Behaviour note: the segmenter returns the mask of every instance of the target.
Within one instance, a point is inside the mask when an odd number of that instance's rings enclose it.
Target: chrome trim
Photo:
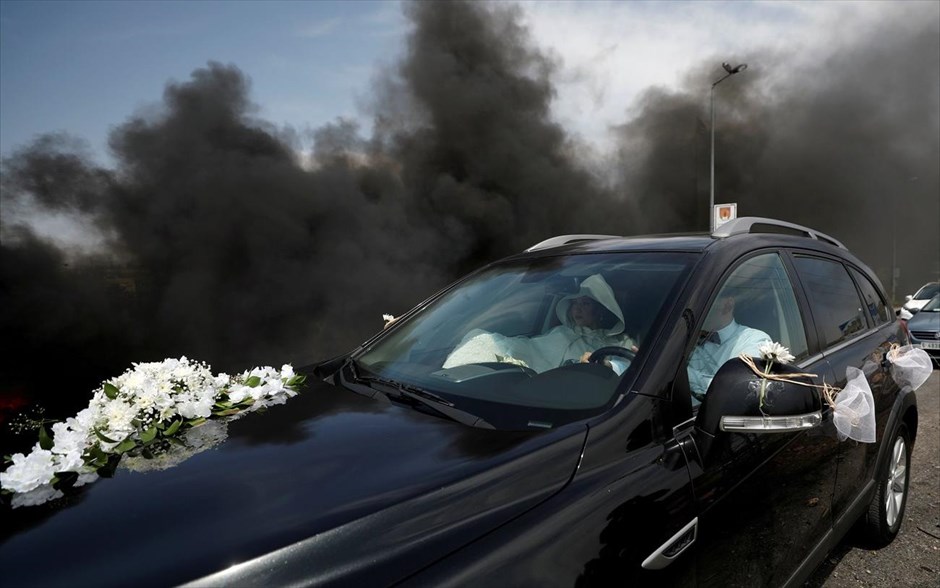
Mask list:
[[[697,516],[671,537],[655,551],[642,562],[642,568],[650,570],[656,570],[665,568],[683,553],[690,546],[695,543],[697,536],[697,526],[698,520]],[[692,540],[673,556],[667,556],[663,553],[668,549],[679,539],[691,529],[693,530]]]
[[[855,343],[858,339],[875,333],[876,329],[866,329],[868,330],[861,331],[853,335],[852,338],[846,340],[836,345],[823,350],[823,355],[825,355],[837,352]]]
[[[803,360],[797,363],[796,366],[801,369],[803,369],[807,367],[811,364],[819,361],[825,358],[824,353],[817,353],[817,354]]]
[[[822,415],[821,410],[806,414],[787,416],[761,416],[757,417],[747,416],[722,416],[720,423],[720,430],[728,432],[761,432],[776,433],[795,432],[813,428],[822,424]]]
[[[579,241],[584,241],[623,238],[615,235],[585,234],[573,234],[569,235],[562,235],[549,238],[534,245],[524,251],[529,252],[556,247]]]

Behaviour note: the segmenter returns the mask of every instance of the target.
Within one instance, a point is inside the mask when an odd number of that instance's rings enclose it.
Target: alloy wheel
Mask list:
[[[907,458],[906,443],[900,435],[896,440],[892,451],[886,485],[885,497],[886,521],[889,527],[894,528],[906,495],[907,476]]]

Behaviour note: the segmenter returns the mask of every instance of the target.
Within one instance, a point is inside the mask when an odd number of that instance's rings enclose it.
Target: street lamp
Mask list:
[[[710,97],[711,119],[711,158],[710,171],[710,199],[709,214],[710,232],[714,231],[715,179],[715,118],[714,95],[715,88],[720,82],[733,75],[747,69],[747,64],[740,64],[734,67],[727,63],[722,63],[722,66],[727,73],[711,85]]]
[[[896,245],[897,241],[896,237],[897,233],[897,211],[900,206],[896,204],[893,208],[892,239],[892,270],[891,303],[893,307],[896,303],[896,293],[899,274],[899,269],[897,265],[897,249]],[[918,180],[917,175],[909,178],[909,183],[912,183]]]

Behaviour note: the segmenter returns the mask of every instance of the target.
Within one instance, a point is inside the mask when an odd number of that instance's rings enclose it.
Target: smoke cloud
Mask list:
[[[531,42],[516,7],[465,2],[407,4],[412,27],[404,60],[377,80],[372,101],[375,129],[368,138],[350,121],[339,120],[315,132],[312,161],[305,161],[290,132],[255,118],[248,79],[236,66],[212,63],[165,87],[162,112],[134,116],[111,132],[114,169],[98,168],[67,136],[47,135],[2,162],[3,241],[0,250],[0,325],[4,334],[0,394],[26,390],[31,397],[74,399],[74,406],[83,406],[93,385],[137,362],[185,354],[211,363],[216,370],[239,370],[261,363],[305,363],[345,352],[381,328],[381,313],[400,314],[465,271],[559,233],[629,233],[703,230],[708,224],[708,112],[702,98],[716,72],[704,65],[690,72],[682,90],[649,89],[619,129],[620,149],[604,183],[587,170],[598,163],[579,161],[578,147],[550,115],[557,64]],[[721,86],[717,169],[719,201],[737,201],[742,214],[783,218],[832,233],[888,278],[891,256],[871,230],[891,231],[890,216],[897,212],[898,255],[937,255],[940,53],[937,20],[922,19],[915,28],[890,21],[874,42],[845,46],[817,62],[816,68],[782,80],[772,74],[785,57],[755,51],[748,72]],[[104,249],[95,255],[63,251],[9,213],[26,209],[73,217],[99,236]]]
[[[749,63],[750,68],[716,87],[716,202],[738,202],[738,215],[778,218],[816,228],[836,237],[877,272],[891,295],[892,243],[896,242],[898,263],[905,268],[897,293],[898,297],[940,276],[940,185],[937,162],[940,158],[940,11],[936,5],[920,4],[886,12],[872,31],[859,27],[858,35],[848,42],[835,43],[829,52],[796,69],[790,56],[758,49],[733,61]],[[643,230],[701,230],[708,226],[709,174],[708,88],[726,72],[713,66],[722,60],[709,59],[689,74],[683,88],[673,91],[652,88],[641,98],[635,117],[618,129],[623,188],[642,209],[652,212]]]
[[[363,139],[353,124],[341,120],[315,132],[314,165],[302,161],[289,135],[254,117],[248,80],[236,67],[212,63],[194,72],[188,81],[167,84],[161,113],[133,117],[114,130],[109,140],[117,168],[99,169],[68,138],[47,135],[3,162],[3,198],[6,211],[29,205],[48,213],[79,215],[105,238],[106,251],[98,256],[69,257],[22,225],[5,224],[1,264],[5,388],[27,387],[43,396],[81,395],[103,378],[120,372],[131,363],[184,354],[210,362],[217,369],[238,370],[256,363],[307,362],[344,352],[380,329],[382,312],[401,313],[469,268],[566,230],[614,230],[596,203],[606,197],[568,157],[565,133],[549,117],[552,63],[529,44],[513,9],[458,3],[420,3],[407,7],[414,26],[404,61],[377,86],[375,136]],[[55,382],[38,383],[34,373],[55,365]]]

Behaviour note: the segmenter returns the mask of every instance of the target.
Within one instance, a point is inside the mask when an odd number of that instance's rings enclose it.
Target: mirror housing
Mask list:
[[[911,301],[913,299],[913,295],[906,295],[905,297],[905,301]]]
[[[773,433],[792,432],[812,428],[822,423],[822,402],[820,394],[815,388],[792,383],[767,381],[764,407],[759,406],[759,393],[763,379],[742,361],[736,358],[725,363],[714,376],[697,416],[696,427],[712,438],[723,432]],[[771,373],[783,375],[799,373],[798,369],[791,366],[775,363]],[[766,364],[764,360],[755,358],[755,362],[759,368]],[[812,385],[810,378],[792,378]]]

